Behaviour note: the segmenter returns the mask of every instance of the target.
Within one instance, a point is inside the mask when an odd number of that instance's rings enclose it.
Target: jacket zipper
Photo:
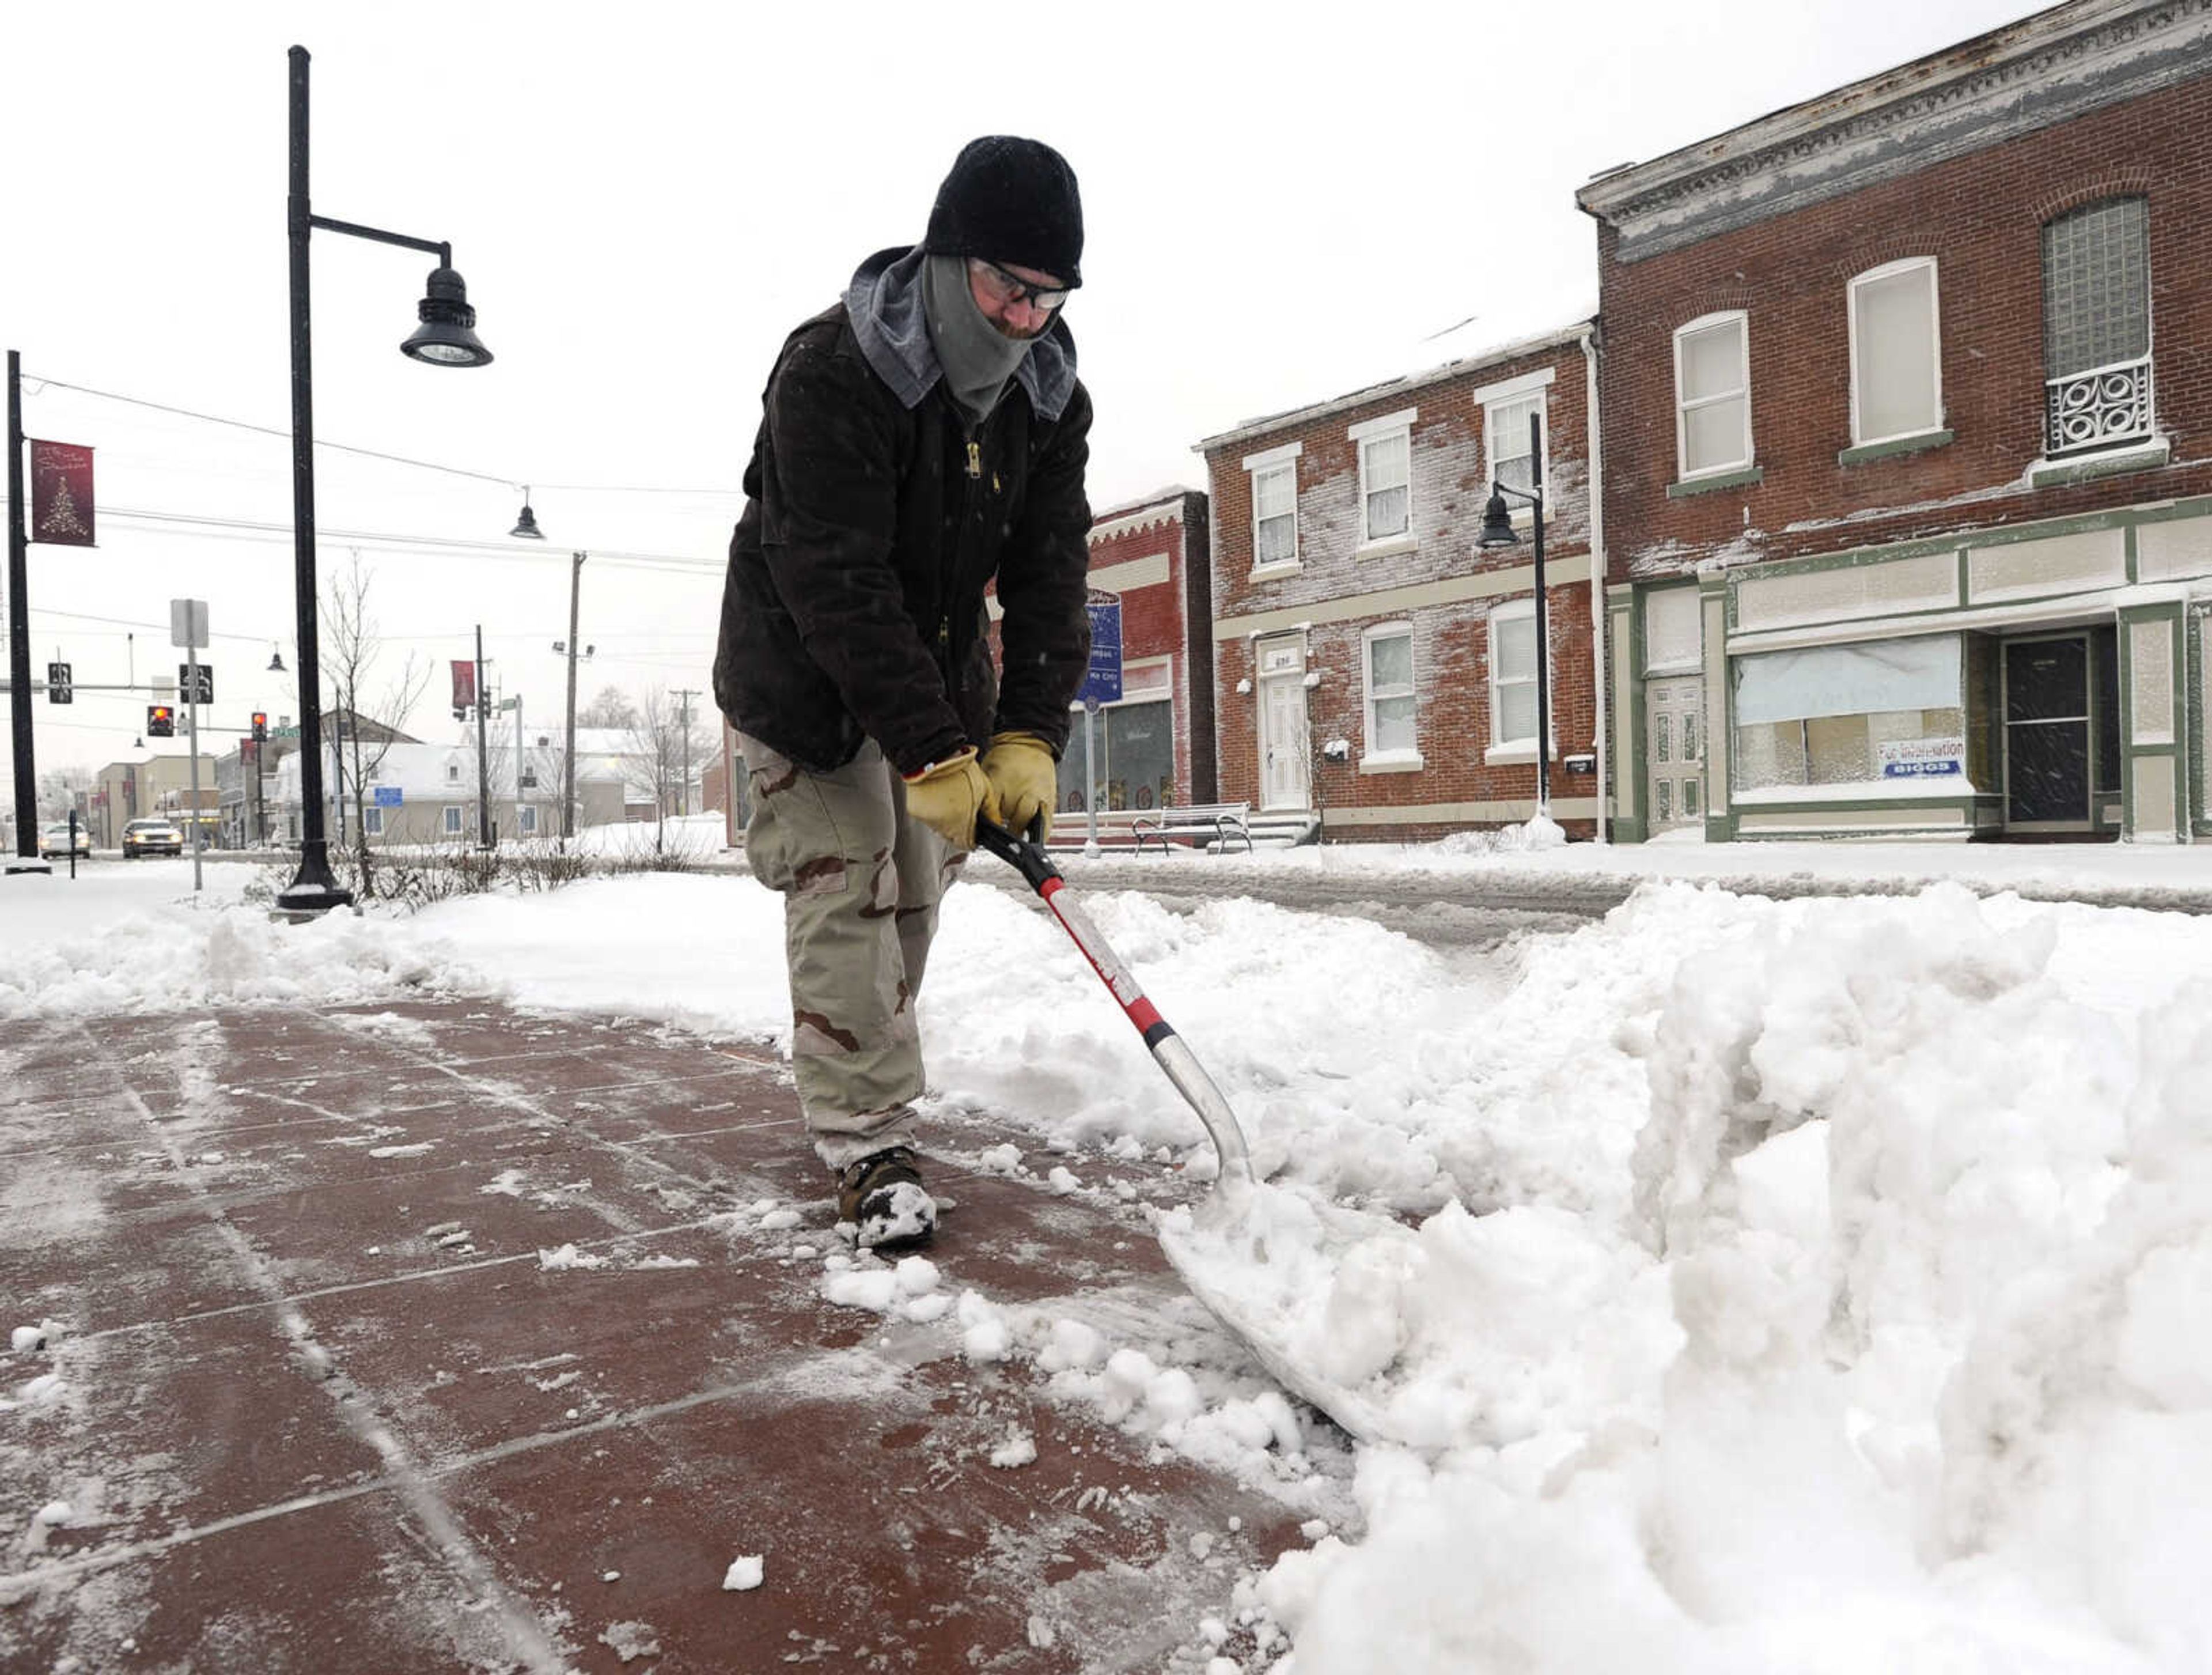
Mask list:
[[[946,603],[940,615],[937,636],[939,660],[951,691],[954,685],[951,640],[950,600],[957,581],[961,545],[975,517],[975,486],[982,476],[979,439],[974,429],[969,428],[965,436],[965,473],[969,484],[963,497],[966,516],[959,536],[953,544],[951,570],[944,579],[941,596]]]

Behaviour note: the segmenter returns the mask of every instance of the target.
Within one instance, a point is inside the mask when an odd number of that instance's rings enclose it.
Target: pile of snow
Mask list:
[[[2198,1670],[2212,1648],[2212,1598],[2195,1581],[2212,1528],[2212,942],[2195,919],[1931,889],[1918,896],[1771,902],[1678,883],[1650,886],[1603,922],[1478,959],[1441,955],[1370,923],[1224,898],[1181,914],[1134,892],[1085,892],[1086,907],[1237,1107],[1269,1188],[1261,1235],[1286,1273],[1321,1254],[1321,1204],[1406,1215],[1406,1232],[1318,1270],[1288,1328],[1334,1377],[1367,1393],[1418,1445],[1360,1451],[1356,1541],[1328,1532],[1246,1586],[1239,1622],[1296,1635],[1278,1675],[1504,1667],[1533,1671]],[[442,904],[415,917],[276,925],[253,911],[130,902],[118,923],[15,942],[0,980],[0,1016],[282,1000],[380,1002],[416,988],[487,993],[771,1040],[788,1035],[779,900],[744,879],[652,875]],[[1207,1172],[1205,1136],[1062,934],[1021,898],[969,888],[951,897],[919,1017],[937,1096],[1024,1124],[1030,1150],[1175,1157]],[[827,1294],[947,1337],[975,1362],[1026,1356],[1055,1393],[1199,1459],[1284,1459],[1302,1442],[1295,1413],[1170,1343],[1114,1343],[1093,1327],[950,1292],[934,1266],[832,1261]],[[59,1369],[17,1367],[8,1400],[67,1399]]]

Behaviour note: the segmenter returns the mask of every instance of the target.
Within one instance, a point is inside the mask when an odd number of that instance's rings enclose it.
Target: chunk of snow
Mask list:
[[[733,1561],[726,1571],[721,1585],[725,1591],[748,1591],[762,1587],[764,1577],[764,1555],[742,1556]]]
[[[611,1648],[621,1662],[627,1664],[638,1658],[660,1654],[661,1648],[656,1634],[648,1624],[639,1621],[624,1621],[611,1623],[599,1637],[600,1642]]]
[[[900,1293],[909,1297],[918,1297],[936,1288],[939,1279],[939,1271],[936,1265],[925,1257],[909,1254],[900,1260],[894,1269]]]
[[[759,1217],[757,1225],[759,1230],[771,1232],[787,1230],[801,1224],[804,1218],[799,1211],[787,1207],[769,1211]]]
[[[890,1269],[850,1270],[831,1275],[823,1282],[823,1294],[833,1304],[864,1308],[880,1314],[890,1311],[898,1296],[897,1274]]]
[[[984,1148],[977,1156],[977,1166],[984,1172],[1000,1175],[1013,1175],[1021,1168],[1022,1154],[1019,1148],[1011,1142]]]
[[[606,1258],[600,1253],[580,1252],[573,1241],[550,1250],[542,1248],[538,1252],[541,1270],[550,1270],[600,1268],[605,1264]]]
[[[1054,1166],[1047,1177],[1048,1186],[1054,1194],[1064,1196],[1079,1190],[1081,1183],[1078,1178],[1064,1166]]]
[[[1010,1422],[1005,1440],[989,1454],[989,1465],[1000,1469],[1013,1469],[1032,1463],[1038,1458],[1038,1452],[1033,1435],[1016,1424]]]
[[[1054,1322],[1047,1343],[1037,1356],[1037,1367],[1048,1373],[1071,1369],[1091,1369],[1099,1365],[1108,1353],[1104,1337],[1087,1323],[1065,1316]]]

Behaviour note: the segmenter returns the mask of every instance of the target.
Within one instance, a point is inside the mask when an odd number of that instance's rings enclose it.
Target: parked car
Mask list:
[[[49,825],[42,832],[40,855],[47,859],[65,858],[70,852],[72,845],[72,830],[69,824],[60,823]],[[75,827],[73,842],[76,856],[88,858],[92,852],[89,827],[81,823]]]
[[[153,818],[133,820],[125,826],[122,837],[122,850],[125,858],[150,855],[181,856],[184,847],[184,835],[176,825],[166,819]]]

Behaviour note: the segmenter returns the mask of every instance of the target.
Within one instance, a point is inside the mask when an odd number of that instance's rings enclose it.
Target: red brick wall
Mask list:
[[[1547,568],[1589,553],[1586,362],[1572,341],[1407,387],[1394,386],[1364,402],[1244,434],[1207,452],[1215,524],[1212,577],[1216,619],[1327,605],[1351,596],[1530,566],[1528,531],[1516,547],[1485,553],[1475,544],[1491,483],[1480,389],[1547,368]],[[1313,623],[1306,636],[1310,728],[1316,745],[1343,737],[1352,745],[1348,762],[1317,762],[1310,776],[1323,810],[1406,808],[1438,803],[1516,801],[1533,809],[1537,773],[1534,764],[1486,764],[1490,733],[1487,613],[1516,594]],[[1364,728],[1364,630],[1400,620],[1413,626],[1419,771],[1361,772]],[[1418,412],[1411,429],[1413,551],[1377,558],[1354,557],[1362,527],[1358,450],[1349,427],[1411,407]],[[1553,734],[1559,754],[1590,752],[1595,736],[1589,582],[1561,582],[1553,570],[1548,587]],[[1221,797],[1261,803],[1255,643],[1235,633],[1217,642]],[[1303,448],[1296,465],[1300,570],[1294,575],[1254,580],[1251,479],[1243,459],[1295,442]],[[1431,839],[1458,825],[1425,823],[1327,827],[1331,840]],[[1551,779],[1554,801],[1594,793],[1595,776],[1567,776],[1555,755]]]
[[[1613,229],[1599,227],[1607,540],[1613,581],[1683,572],[1710,555],[1778,559],[2212,490],[2212,76],[2203,77],[1638,262],[1618,261]],[[2029,490],[2019,479],[2041,452],[2044,381],[2041,224],[2060,210],[2123,192],[2148,197],[2155,415],[2175,463],[2081,484]],[[1868,268],[1914,255],[1937,259],[1942,404],[1952,444],[1844,467],[1836,454],[1850,445],[1848,282]],[[1708,311],[1748,309],[1753,448],[1763,483],[1673,500],[1664,491],[1677,474],[1672,333]]]
[[[1200,737],[1196,724],[1203,719],[1204,705],[1194,704],[1192,693],[1193,636],[1206,634],[1209,624],[1192,619],[1187,606],[1192,562],[1186,513],[1192,500],[1203,504],[1202,496],[1189,495],[1168,498],[1152,518],[1138,527],[1091,539],[1090,568],[1094,576],[1109,567],[1165,554],[1169,563],[1166,581],[1121,590],[1123,663],[1164,656],[1171,658],[1175,749],[1175,796],[1181,804],[1200,800],[1193,790],[1195,757],[1211,755],[1211,740]],[[1103,514],[1097,522],[1108,527],[1121,521],[1132,509]],[[1079,732],[1070,748],[1080,749]]]

